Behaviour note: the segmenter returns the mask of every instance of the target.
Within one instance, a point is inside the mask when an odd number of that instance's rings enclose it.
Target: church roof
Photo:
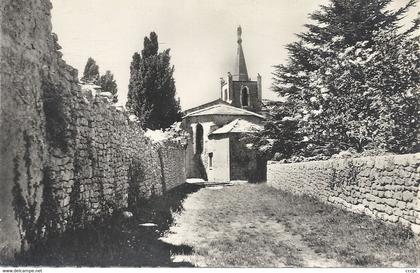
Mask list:
[[[191,112],[184,116],[185,117],[195,116],[214,115],[229,115],[248,116],[255,116],[264,119],[264,116],[261,115],[247,110],[229,105],[225,103],[220,103],[218,104],[209,106],[196,111]]]
[[[263,129],[263,126],[241,119],[236,119],[231,122],[218,129],[211,133],[211,135],[227,134],[232,133],[248,133],[255,132],[259,131]]]
[[[204,104],[188,109],[182,112],[184,116],[201,109],[207,108],[207,107],[222,103],[224,104],[228,104],[228,103],[224,101],[220,98],[217,99]]]
[[[238,39],[237,41],[238,45],[237,52],[237,56],[235,69],[233,77],[234,77],[234,80],[241,81],[248,81],[249,79],[244,55],[242,47],[242,37],[241,39],[242,31],[241,26],[239,26],[237,30]]]

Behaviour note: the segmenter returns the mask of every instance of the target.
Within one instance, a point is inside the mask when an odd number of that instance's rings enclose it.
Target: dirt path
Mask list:
[[[259,194],[254,194],[260,185],[246,184],[220,188],[205,188],[188,196],[183,205],[184,211],[175,217],[175,223],[170,229],[169,233],[160,240],[175,245],[190,245],[193,249],[193,253],[178,254],[173,257],[176,262],[189,262],[197,266],[225,267],[232,266],[290,267],[337,267],[343,265],[332,259],[326,257],[322,253],[317,253],[307,245],[300,235],[290,231],[284,223],[268,208],[269,204],[263,200]]]

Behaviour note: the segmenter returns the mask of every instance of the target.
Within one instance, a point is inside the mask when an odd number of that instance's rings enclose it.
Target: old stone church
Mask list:
[[[264,117],[261,113],[262,103],[261,76],[258,74],[256,82],[248,76],[246,63],[242,47],[242,29],[238,26],[237,33],[238,37],[237,44],[237,52],[235,69],[233,75],[229,71],[226,79],[221,79],[220,91],[220,98],[185,111],[182,122],[183,126],[190,134],[187,146],[187,157],[186,164],[187,178],[201,178],[210,182],[226,182],[234,180],[242,180],[255,181],[264,179],[266,167],[266,162],[249,149],[240,140],[241,136],[261,130]]]

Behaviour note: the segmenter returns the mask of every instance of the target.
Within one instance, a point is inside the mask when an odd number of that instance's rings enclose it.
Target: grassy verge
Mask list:
[[[364,215],[352,213],[323,203],[311,197],[305,196],[298,197],[289,193],[278,191],[281,197],[285,203],[289,204],[288,208],[279,213],[284,217],[284,222],[287,228],[302,235],[307,244],[317,252],[326,254],[328,258],[332,258],[344,263],[354,266],[370,267],[375,266],[405,266],[409,265],[414,266],[419,264],[416,255],[419,251],[416,239],[410,230],[398,224],[386,224],[383,222]]]
[[[185,259],[199,266],[251,266],[330,267],[334,266],[373,267],[417,266],[416,255],[419,251],[413,233],[400,225],[389,225],[366,216],[344,211],[307,196],[297,196],[271,188],[264,184],[253,185],[248,184],[228,187],[219,190],[203,189],[186,199],[184,204],[185,212],[176,218],[177,225],[170,229],[172,233],[167,236],[166,241],[193,246],[193,253]]]

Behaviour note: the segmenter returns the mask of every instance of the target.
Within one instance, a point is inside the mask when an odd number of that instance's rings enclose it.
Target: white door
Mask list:
[[[208,181],[211,182],[230,182],[230,171],[229,148],[229,138],[222,138],[224,139],[211,140],[210,147],[209,151],[207,155],[207,165]]]

